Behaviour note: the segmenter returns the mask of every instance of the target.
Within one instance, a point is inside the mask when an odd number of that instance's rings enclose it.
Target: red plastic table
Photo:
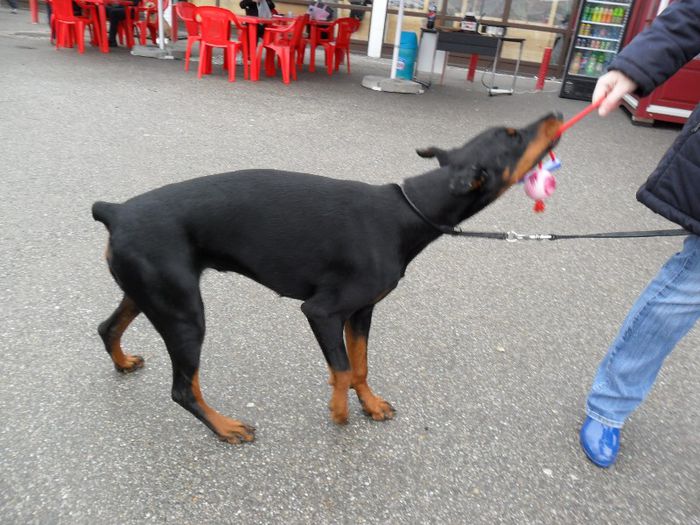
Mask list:
[[[309,41],[310,53],[309,72],[315,72],[315,51],[320,41],[328,41],[328,39],[321,39],[320,36],[321,31],[328,28],[333,25],[334,21],[327,21],[309,20]]]
[[[259,68],[256,59],[258,45],[257,42],[257,28],[258,24],[265,25],[270,25],[284,23],[290,23],[294,21],[294,18],[274,16],[271,18],[262,18],[258,17],[237,15],[237,19],[246,25],[246,29],[247,35],[243,36],[248,38],[248,48],[249,74],[249,80],[254,81],[259,80]]]
[[[98,39],[100,51],[104,53],[109,53],[109,49],[107,27],[106,4],[113,2],[110,0],[82,0],[88,4],[92,4],[96,6],[98,11],[98,21],[100,26],[99,31]]]

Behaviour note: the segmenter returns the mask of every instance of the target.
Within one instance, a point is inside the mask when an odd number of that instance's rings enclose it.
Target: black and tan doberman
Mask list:
[[[117,370],[128,373],[143,366],[143,358],[122,352],[120,338],[134,318],[143,312],[163,338],[173,366],[172,398],[202,421],[221,439],[233,443],[254,440],[254,427],[222,415],[205,403],[200,387],[198,373],[205,328],[204,310],[200,290],[200,276],[206,268],[240,273],[286,297],[303,301],[301,307],[330,367],[332,391],[330,410],[333,422],[346,423],[348,416],[348,389],[354,389],[366,414],[378,421],[393,418],[393,406],[373,392],[367,382],[367,343],[374,305],[395,288],[411,260],[442,233],[434,225],[453,226],[480,211],[526,174],[556,142],[561,116],[551,114],[521,129],[503,127],[486,130],[463,146],[449,151],[433,148],[418,151],[421,156],[438,158],[440,168],[404,180],[402,188],[395,184],[375,185],[292,172],[257,169],[207,176],[158,188],[119,204],[97,202],[92,206],[93,218],[105,224],[110,233],[106,256],[110,271],[125,295],[114,313],[99,326],[99,332]]]

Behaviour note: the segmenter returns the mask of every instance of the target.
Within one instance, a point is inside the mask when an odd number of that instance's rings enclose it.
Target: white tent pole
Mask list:
[[[158,22],[158,36],[159,48],[163,51],[165,47],[164,42],[164,17],[163,0],[157,0]]]
[[[372,7],[368,40],[367,56],[374,58],[380,58],[382,54],[382,48],[384,37],[387,16],[388,0],[373,0]]]
[[[400,0],[397,18],[394,45],[392,62],[390,78],[395,80],[396,74],[398,59],[400,43],[402,27],[404,11],[404,0]]]

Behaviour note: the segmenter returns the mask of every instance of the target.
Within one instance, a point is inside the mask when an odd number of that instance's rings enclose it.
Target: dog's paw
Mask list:
[[[363,411],[366,415],[377,421],[382,421],[392,419],[395,415],[396,411],[390,403],[378,396],[368,396],[361,400]]]
[[[329,408],[331,415],[331,419],[334,423],[339,425],[343,425],[347,424],[349,415],[349,410],[346,398],[344,403],[342,399],[338,400],[332,399],[329,404]]]
[[[220,440],[233,444],[240,444],[243,442],[253,442],[255,438],[255,428],[240,421],[233,419],[222,417],[220,421],[217,422],[217,435]]]
[[[143,357],[136,355],[124,354],[123,359],[114,362],[115,369],[123,374],[127,374],[135,371],[143,367],[145,363],[145,361]]]

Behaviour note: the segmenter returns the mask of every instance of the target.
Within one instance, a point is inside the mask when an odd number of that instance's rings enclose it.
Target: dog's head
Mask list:
[[[441,167],[449,170],[449,178],[450,192],[455,196],[461,196],[476,192],[493,200],[515,183],[519,182],[558,141],[558,131],[563,122],[561,114],[552,113],[523,128],[496,127],[486,130],[460,148],[445,150],[437,148],[428,148],[416,151],[421,156],[427,158],[436,157]]]

